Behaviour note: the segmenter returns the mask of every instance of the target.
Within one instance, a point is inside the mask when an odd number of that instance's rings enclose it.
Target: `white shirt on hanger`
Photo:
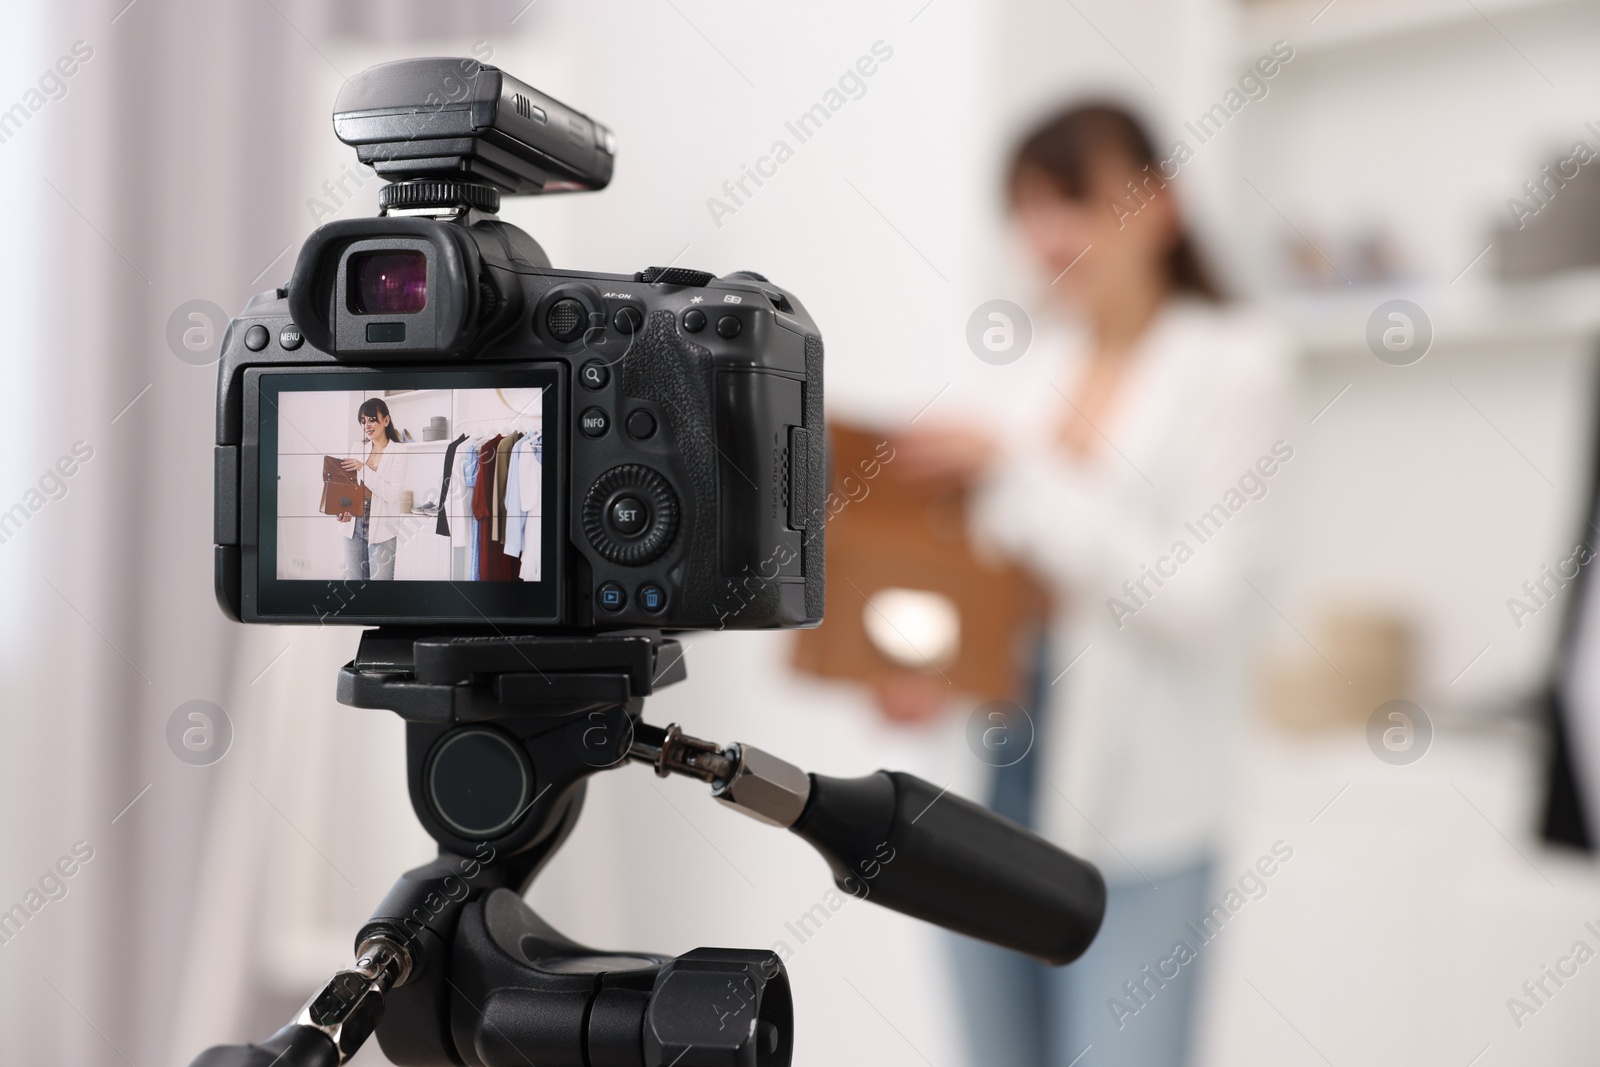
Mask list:
[[[465,464],[468,451],[477,451],[481,444],[481,439],[470,436],[459,445],[453,458],[448,505],[448,523],[452,548],[468,547],[472,512],[470,491],[465,482]]]
[[[541,437],[539,430],[525,435],[517,441],[512,450],[506,496],[507,519],[505,545],[506,554],[523,558],[522,579],[537,582],[539,522],[542,510],[540,493],[542,488],[540,474],[541,458],[535,452],[536,439]],[[533,528],[533,556],[527,555],[529,525]],[[531,565],[533,572],[532,577],[528,572]]]

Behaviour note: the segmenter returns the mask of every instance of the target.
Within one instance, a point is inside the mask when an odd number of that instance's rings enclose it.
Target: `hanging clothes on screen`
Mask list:
[[[540,479],[542,459],[542,431],[526,435],[517,442],[511,453],[511,465],[508,472],[506,498],[506,533],[504,549],[507,555],[521,558],[520,576],[523,581],[539,581],[539,522],[542,515],[542,484]]]
[[[465,580],[477,580],[480,571],[479,557],[478,522],[473,507],[478,479],[480,448],[475,438],[457,454],[460,464],[458,497],[455,504],[455,513],[463,519],[454,529],[452,535],[452,545],[462,544],[467,550]]]
[[[541,543],[543,507],[542,453],[542,430],[533,433],[521,443],[525,460],[519,465],[519,488],[522,501],[525,549],[522,555],[521,577],[526,581],[540,581],[542,577]],[[531,527],[531,539],[526,531]]]
[[[496,470],[491,518],[491,538],[503,546],[505,538],[505,501],[506,483],[510,467],[510,453],[517,440],[524,435],[519,431],[514,431],[501,438],[496,448]]]
[[[442,477],[439,498],[439,512],[435,532],[442,536],[452,536],[448,519],[451,512],[450,506],[453,468],[459,446],[468,439],[465,434],[461,434],[451,441],[445,452],[442,467]]]
[[[503,498],[498,495],[504,488],[503,471],[499,463],[499,449],[506,436],[497,434],[485,442],[479,450],[479,468],[473,498],[473,514],[477,520],[478,564],[477,580],[503,581],[514,580],[518,577],[519,560],[504,553],[502,543],[493,536],[496,531],[494,520],[497,513],[503,518]]]

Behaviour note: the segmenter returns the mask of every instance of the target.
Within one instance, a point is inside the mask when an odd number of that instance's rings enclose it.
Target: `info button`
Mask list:
[[[606,413],[598,408],[591,408],[584,411],[580,417],[580,429],[584,436],[591,438],[598,438],[604,435],[609,427],[609,419]]]

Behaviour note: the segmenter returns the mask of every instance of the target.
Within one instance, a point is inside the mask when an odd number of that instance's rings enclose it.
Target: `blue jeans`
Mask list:
[[[346,580],[393,580],[396,543],[396,538],[368,545],[369,520],[363,517],[354,519],[355,528],[352,536],[346,539],[345,550]]]
[[[956,977],[973,1065],[1001,1064],[1016,1067],[1184,1067],[1192,1053],[1196,996],[1208,951],[1183,924],[1205,913],[1212,865],[1207,861],[1156,879],[1159,891],[1144,880],[1109,884],[1105,922],[1092,946],[1078,961],[1057,969],[1012,952],[962,937],[952,939]],[[1152,978],[1181,939],[1196,955],[1169,979]],[[1131,982],[1143,991],[1138,998],[1126,987]]]

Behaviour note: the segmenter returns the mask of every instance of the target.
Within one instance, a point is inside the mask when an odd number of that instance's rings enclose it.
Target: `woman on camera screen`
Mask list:
[[[355,474],[370,493],[366,516],[352,519],[349,513],[341,513],[337,519],[345,528],[346,580],[393,580],[401,514],[401,493],[406,484],[408,459],[399,434],[393,427],[388,405],[374,396],[361,404],[356,415],[363,439],[342,462],[344,469]]]

